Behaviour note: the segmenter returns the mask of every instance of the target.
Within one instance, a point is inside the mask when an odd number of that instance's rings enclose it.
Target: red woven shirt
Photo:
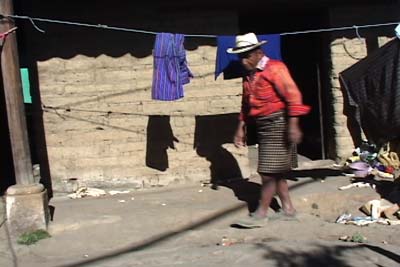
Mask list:
[[[287,109],[289,116],[298,116],[307,114],[310,110],[309,106],[303,105],[301,93],[292,78],[287,67],[282,61],[274,60],[264,57],[260,62],[257,68],[256,72],[244,78],[243,85],[242,106],[239,119],[246,121],[250,117],[266,116],[275,112],[282,110]]]

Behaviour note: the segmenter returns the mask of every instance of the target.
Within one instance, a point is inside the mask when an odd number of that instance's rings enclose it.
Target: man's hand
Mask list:
[[[288,126],[288,136],[289,142],[296,144],[297,144],[301,143],[303,135],[299,125],[299,118],[297,117],[289,117]]]

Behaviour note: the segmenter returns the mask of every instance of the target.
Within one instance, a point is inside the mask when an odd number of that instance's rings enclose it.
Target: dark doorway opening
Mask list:
[[[0,135],[0,148],[1,146],[0,155],[0,195],[3,195],[7,188],[11,185],[15,184],[15,178],[11,147],[8,123],[3,85],[4,84],[0,83],[0,130],[1,128]]]
[[[287,65],[293,77],[300,89],[303,95],[303,102],[312,107],[312,111],[308,115],[301,118],[301,123],[304,135],[303,141],[298,148],[298,153],[311,159],[325,159],[325,144],[323,126],[324,110],[321,110],[321,103],[323,103],[325,98],[324,91],[321,87],[320,75],[323,61],[323,36],[321,33],[301,34],[286,34],[300,31],[323,28],[327,27],[327,11],[322,8],[300,8],[292,9],[269,6],[268,9],[261,9],[259,14],[243,12],[239,13],[239,25],[241,33],[250,32],[254,32],[257,34],[281,34],[281,51],[283,60]]]

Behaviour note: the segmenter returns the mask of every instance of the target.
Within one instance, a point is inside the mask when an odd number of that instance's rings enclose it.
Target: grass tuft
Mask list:
[[[51,236],[47,231],[43,230],[35,230],[37,231],[29,232],[25,233],[20,236],[17,241],[18,244],[26,245],[30,245],[35,243],[42,239],[43,239],[51,237]]]

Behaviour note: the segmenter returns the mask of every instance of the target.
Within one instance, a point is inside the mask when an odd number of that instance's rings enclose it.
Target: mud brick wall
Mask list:
[[[69,40],[73,29],[67,28],[51,28],[46,43],[31,31],[26,34],[38,42],[32,52],[36,57],[41,103],[44,107],[44,123],[50,170],[54,188],[61,190],[68,178],[78,178],[79,182],[91,186],[120,186],[138,188],[202,180],[217,179],[221,176],[248,176],[247,151],[236,151],[230,143],[240,107],[241,79],[223,80],[221,76],[214,81],[216,50],[216,39],[186,38],[187,59],[189,67],[195,76],[188,85],[184,85],[185,97],[181,100],[169,102],[151,100],[151,90],[153,70],[153,59],[152,54],[154,36],[122,33],[107,33],[105,40],[109,45],[102,44],[102,33],[82,29],[79,38]],[[172,32],[201,33],[236,32],[236,16],[231,13],[214,13],[169,14],[155,20],[137,17],[137,24],[144,28],[156,30],[162,25]],[[126,50],[114,51],[121,44]],[[76,46],[76,51],[69,49],[67,45]],[[51,29],[58,32],[56,36],[51,35]]]
[[[363,29],[358,29],[358,37],[356,30],[350,30],[331,33],[330,44],[331,63],[329,77],[331,102],[332,108],[331,120],[332,128],[331,140],[332,152],[328,157],[341,161],[350,156],[355,147],[357,140],[353,140],[348,122],[348,118],[343,114],[344,102],[343,94],[339,82],[339,73],[357,62],[366,56],[372,51],[378,48],[393,38],[395,25],[394,26]],[[399,21],[399,15],[395,13],[399,10],[399,5],[395,4],[391,7],[387,5],[383,6],[373,6],[363,5],[362,7],[346,8],[335,8],[330,10],[330,22],[332,27],[350,26],[355,24],[360,25],[376,24],[395,21]]]
[[[125,186],[136,188],[194,181],[243,176],[249,175],[247,151],[236,151],[230,142],[240,105],[241,79],[231,80],[214,79],[216,48],[216,38],[186,38],[185,44],[189,66],[195,77],[185,88],[185,98],[170,103],[151,100],[151,86],[153,70],[152,51],[155,37],[151,35],[47,24],[38,25],[46,29],[46,34],[39,34],[29,22],[20,22],[18,36],[22,66],[30,69],[35,81],[32,85],[34,102],[43,108],[43,122],[50,175],[55,189],[62,189],[65,181],[70,178],[78,178],[80,182],[93,186]],[[137,6],[133,2],[121,10],[120,5],[109,6],[106,0],[97,0],[95,6],[89,1],[82,2],[79,9],[73,8],[69,1],[59,1],[56,8],[50,0],[38,5],[25,4],[21,13],[37,17],[54,18],[92,23],[156,31],[202,34],[236,34],[239,30],[237,12],[223,10],[207,11],[151,6]],[[338,80],[338,74],[393,37],[393,27],[359,30],[362,39],[357,38],[354,30],[331,33],[326,44],[328,65],[321,74],[325,78],[330,97],[326,104],[331,110],[326,127],[331,131],[327,136],[329,143],[329,158],[343,160],[352,152],[354,146],[343,110],[343,97]],[[398,13],[399,4],[370,6],[363,3],[362,7],[330,9],[329,22],[331,27],[372,24],[400,20]]]

